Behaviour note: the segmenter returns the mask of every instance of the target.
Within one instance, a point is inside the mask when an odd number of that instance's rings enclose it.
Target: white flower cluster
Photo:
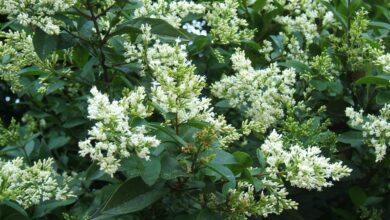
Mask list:
[[[238,1],[234,0],[226,0],[223,2],[218,2],[212,3],[211,7],[205,17],[206,22],[207,20],[207,25],[211,27],[211,33],[217,42],[224,44],[233,43],[238,43],[242,40],[251,40],[254,35],[254,30],[247,29],[248,24],[246,20],[238,17],[237,8],[238,10],[239,5]]]
[[[236,75],[225,77],[212,86],[212,93],[217,97],[227,99],[232,107],[242,108],[246,109],[246,115],[250,120],[244,122],[243,127],[246,130],[245,133],[250,133],[250,130],[263,133],[272,125],[284,116],[284,108],[289,105],[295,103],[293,98],[295,79],[295,73],[293,69],[280,70],[276,64],[271,64],[268,68],[261,70],[255,70],[251,65],[251,61],[247,59],[243,51],[237,51],[231,58],[233,65],[233,69],[238,72]]]
[[[352,127],[361,128],[363,133],[363,136],[368,144],[373,147],[374,147],[376,156],[376,162],[383,160],[386,154],[387,148],[390,144],[390,104],[386,104],[380,111],[380,114],[377,116],[368,114],[365,118],[361,109],[359,112],[354,111],[351,107],[347,108],[345,112],[347,117],[350,119],[351,125]]]
[[[207,36],[207,31],[202,29],[204,28],[203,27],[206,23],[206,21],[199,21],[193,20],[192,23],[186,23],[183,25],[183,29],[187,30],[190,33],[192,33],[196,35]]]
[[[19,91],[22,87],[19,81],[19,75],[16,73],[23,68],[30,65],[36,61],[37,57],[33,47],[32,40],[31,36],[26,34],[25,32],[13,32],[4,32],[0,33],[0,37],[5,38],[4,42],[0,40],[0,78],[10,84],[13,91]]]
[[[52,158],[37,161],[30,167],[25,164],[24,163],[22,158],[19,157],[10,161],[4,161],[0,159],[0,201],[5,199],[14,200],[25,208],[27,208],[33,205],[37,205],[45,201],[52,200],[65,200],[74,196],[67,184],[70,180],[70,178],[61,176],[54,170],[52,166],[54,162]]]
[[[307,63],[309,59],[309,57],[306,50],[302,44],[301,45],[296,36],[290,36],[290,37],[284,33],[280,33],[279,35],[283,37],[283,42],[286,47],[284,51],[283,50],[283,55],[288,59],[295,60],[299,61],[303,63]]]
[[[329,158],[320,155],[321,153],[320,149],[314,146],[305,149],[297,145],[286,147],[282,140],[282,136],[278,134],[274,130],[268,137],[262,146],[261,149],[265,156],[267,165],[266,171],[270,176],[272,178],[276,178],[280,177],[284,178],[290,182],[292,186],[308,189],[308,190],[315,189],[320,191],[324,187],[328,187],[333,185],[332,181],[337,181],[344,177],[348,176],[352,170],[344,165],[343,167],[342,162],[330,163]]]
[[[265,8],[268,12],[276,8],[275,3],[280,5],[290,13],[286,14],[288,15],[278,16],[274,20],[283,25],[288,33],[301,32],[304,36],[306,40],[307,45],[313,44],[314,39],[319,36],[318,28],[316,20],[322,21],[322,27],[331,26],[336,24],[336,21],[332,12],[327,10],[326,6],[321,2],[330,2],[330,0],[294,0],[290,1],[282,0],[275,1],[267,1]]]
[[[290,60],[294,60],[307,64],[309,63],[309,57],[307,52],[307,48],[304,48],[304,45],[299,42],[296,36],[292,35],[291,36],[283,32],[280,32],[277,37],[281,39],[281,43],[283,43],[283,45],[279,46],[282,48],[273,48],[271,42],[267,40],[263,41],[264,46],[258,51],[264,55],[266,60],[269,61],[281,59]],[[280,54],[276,54],[272,52],[275,50],[275,52],[280,52]],[[277,50],[279,49],[280,51]]]
[[[372,41],[367,37],[369,27],[368,11],[361,9],[355,13],[351,22],[349,31],[345,34],[343,38],[339,38],[333,35],[329,38],[334,42],[334,48],[339,52],[344,53],[347,59],[348,65],[350,65],[352,70],[358,72],[366,69],[368,65],[376,65],[380,67],[384,70],[388,69],[388,61],[386,64],[388,57],[385,53],[385,46],[380,38],[375,44],[372,44]]]
[[[262,181],[264,188],[259,192],[255,192],[255,188],[252,184],[245,182],[238,182],[238,185],[236,189],[230,189],[228,196],[228,202],[229,208],[232,213],[233,219],[247,219],[248,216],[254,215],[267,217],[270,214],[280,214],[283,210],[290,209],[297,209],[297,203],[291,199],[287,199],[288,192],[286,190],[282,185],[274,181],[265,179]],[[255,198],[256,194],[258,194],[259,198]]]
[[[339,76],[340,72],[338,71],[337,67],[332,60],[332,59],[327,53],[323,53],[320,55],[318,55],[312,58],[312,59],[309,63],[309,65],[312,69],[316,71],[318,75],[327,80],[330,81],[334,80],[335,78]]]
[[[384,72],[390,73],[390,53],[385,53],[387,54],[384,54],[378,57],[375,63],[378,65],[383,67]]]
[[[316,77],[330,81],[334,79],[340,75],[340,72],[336,65],[333,61],[330,55],[325,52],[319,55],[313,57],[309,57],[309,53],[308,48],[305,48],[304,43],[299,42],[296,36],[292,35],[287,35],[286,33],[280,32],[277,37],[280,38],[283,45],[279,52],[278,49],[274,49],[271,42],[267,40],[263,41],[264,46],[258,51],[263,54],[266,60],[269,61],[277,60],[281,59],[298,61],[308,66],[312,69],[314,74],[307,72],[300,72],[300,78],[309,81],[314,77]],[[277,51],[280,54],[276,55]]]
[[[271,55],[271,53],[274,49],[272,44],[273,43],[267,40],[264,40],[262,44],[263,44],[263,46],[259,51],[259,53],[264,54],[265,58],[267,61],[271,61],[270,53]]]
[[[185,123],[192,119],[202,120],[211,124],[221,135],[220,143],[223,146],[239,138],[240,136],[231,125],[228,125],[223,117],[214,115],[209,98],[200,98],[201,92],[205,85],[205,78],[194,73],[196,68],[187,58],[187,53],[179,43],[179,39],[174,46],[166,43],[162,43],[150,34],[150,27],[142,26],[144,44],[133,45],[132,43],[125,43],[127,62],[137,61],[142,63],[144,67],[149,69],[153,78],[151,90],[151,100],[155,103],[166,113],[173,113],[176,117],[172,119],[166,118],[167,122],[173,122],[177,124]],[[152,40],[154,40],[154,44],[148,45]],[[147,46],[144,48],[145,42]]]
[[[59,24],[60,26],[61,22],[52,18],[57,12],[62,12],[73,6],[76,2],[76,0],[0,0],[0,13],[9,15],[9,17],[14,18],[21,24],[25,26],[29,25],[33,25],[39,27],[44,31],[49,34],[59,34],[60,30]]]
[[[143,87],[138,87],[135,91],[131,91],[119,101],[115,100],[111,102],[107,95],[100,93],[94,86],[91,90],[93,97],[88,100],[89,104],[88,109],[88,118],[98,121],[88,133],[89,135],[88,139],[79,143],[80,151],[80,155],[85,156],[89,154],[93,161],[97,161],[101,169],[112,176],[117,171],[120,164],[121,158],[125,158],[130,156],[131,151],[135,151],[138,157],[149,160],[150,148],[156,147],[161,143],[153,136],[147,136],[147,131],[143,126],[133,127],[129,124],[131,122],[130,117],[148,117],[151,113],[150,108],[143,104],[146,95]]]
[[[177,114],[176,123],[180,124],[192,119],[200,114],[200,112],[205,111],[209,108],[210,103],[210,99],[199,99],[198,97],[205,84],[205,78],[194,74],[195,67],[191,62],[187,60],[187,53],[178,43],[174,46],[156,40],[153,45],[144,48],[143,44],[134,45],[130,43],[125,44],[126,51],[125,56],[128,57],[127,62],[131,62],[137,60],[150,69],[154,78],[151,90],[151,98],[153,102],[157,103],[164,112]],[[150,35],[150,27],[146,26],[142,27],[143,33],[143,38],[146,43],[156,38]]]
[[[43,60],[40,59],[35,51],[32,40],[32,36],[27,34],[23,31],[11,31],[7,32],[0,32],[0,38],[3,38],[3,41],[0,41],[0,79],[4,80],[10,85],[13,92],[17,92],[23,89],[23,88],[19,81],[20,76],[19,71],[26,67],[33,66],[39,67],[41,70],[49,72],[55,72],[59,74],[68,74],[72,71],[68,68],[59,68],[58,63],[59,54],[53,53],[48,57]],[[39,79],[42,86],[47,77],[42,77]]]
[[[241,136],[241,134],[236,131],[236,128],[229,124],[228,123],[223,115],[216,115],[213,111],[212,113],[213,108],[211,107],[210,107],[208,112],[202,113],[199,117],[200,120],[203,120],[210,124],[216,132],[217,138],[219,141],[220,147],[222,148],[226,147],[231,143],[238,140]]]
[[[164,0],[159,0],[156,2],[152,2],[152,0],[143,0],[143,7],[139,8],[135,10],[135,18],[142,17],[146,17],[163,19],[173,26],[177,28],[181,26],[181,22],[183,18],[190,14],[200,14],[204,13],[206,9],[203,5],[195,3],[191,1],[176,1],[168,2]]]
[[[210,105],[210,99],[204,98],[198,98],[205,85],[205,78],[201,76],[194,74],[195,70],[195,66],[186,59],[187,53],[181,48],[179,44],[172,46],[168,44],[162,44],[158,42],[148,49],[148,57],[149,65],[153,71],[153,75],[155,80],[151,89],[152,100],[165,110],[167,112],[177,113],[178,123],[182,123],[194,118],[201,112],[207,111]]]

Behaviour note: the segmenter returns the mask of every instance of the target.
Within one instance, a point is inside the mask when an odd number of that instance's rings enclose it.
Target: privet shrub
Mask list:
[[[389,168],[387,149],[390,144],[390,40],[390,4],[388,0],[228,0],[222,1],[116,0],[0,0],[1,27],[0,38],[0,98],[1,106],[0,145],[0,219],[242,219],[390,219]]]

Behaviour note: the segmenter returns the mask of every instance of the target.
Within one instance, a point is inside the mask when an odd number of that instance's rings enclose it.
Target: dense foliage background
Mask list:
[[[186,1],[96,0],[0,0],[0,118],[0,219],[292,219],[390,219],[390,159],[386,152],[390,139],[390,36],[390,2],[386,0],[248,0],[226,1]],[[316,150],[320,148],[321,154],[309,155]]]

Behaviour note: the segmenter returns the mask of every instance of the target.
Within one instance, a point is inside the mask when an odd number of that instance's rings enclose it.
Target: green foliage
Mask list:
[[[303,0],[294,1],[260,0],[191,1],[161,0],[78,0],[54,1],[53,5],[37,0],[36,6],[25,0],[0,0],[0,154],[0,219],[95,219],[347,219],[390,219],[390,158],[388,154],[390,143],[390,2],[386,0]],[[15,188],[6,174],[15,169],[18,164],[31,176],[52,175],[51,184],[31,177],[32,183],[54,193],[53,182],[64,182],[72,196],[31,196],[29,181],[18,177],[24,188]],[[54,162],[42,170],[38,165],[49,158]],[[299,176],[308,180],[307,186],[295,179]],[[310,155],[304,158],[298,153]],[[23,201],[31,201],[27,206]]]

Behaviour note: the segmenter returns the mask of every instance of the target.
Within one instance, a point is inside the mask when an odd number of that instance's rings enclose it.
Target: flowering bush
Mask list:
[[[2,105],[0,119],[0,219],[221,219],[390,219],[390,160],[387,153],[390,142],[390,2],[386,0],[223,0],[219,1],[161,0],[0,0],[0,101]]]

